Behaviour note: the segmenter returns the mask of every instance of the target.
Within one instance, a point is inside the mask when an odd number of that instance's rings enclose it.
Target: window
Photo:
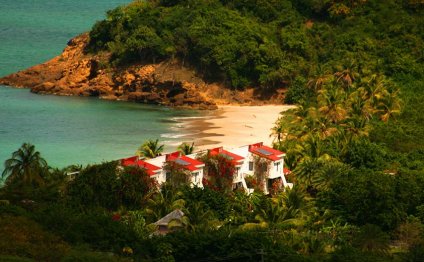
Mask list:
[[[194,176],[194,180],[197,185],[198,181],[198,178],[199,172],[196,172],[192,174]]]
[[[249,161],[249,171],[253,171],[253,163],[254,165],[253,161]]]
[[[241,174],[239,173],[240,171],[240,167],[236,167],[236,176],[237,178],[241,178]]]
[[[282,162],[277,162],[275,163],[274,164],[275,168],[276,166],[276,171],[279,171],[279,166],[281,163]]]

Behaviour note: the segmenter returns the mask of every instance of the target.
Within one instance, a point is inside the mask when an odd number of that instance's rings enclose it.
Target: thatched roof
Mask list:
[[[184,215],[184,214],[180,209],[176,209],[154,223],[155,225],[160,226],[167,226],[169,223],[171,221],[177,219],[175,220],[180,220]]]

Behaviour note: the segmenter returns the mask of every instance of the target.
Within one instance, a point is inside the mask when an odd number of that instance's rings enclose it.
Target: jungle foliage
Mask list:
[[[296,103],[298,107],[282,114],[272,131],[275,141],[274,147],[286,152],[285,163],[293,172],[286,178],[295,185],[292,189],[277,190],[266,196],[258,190],[249,195],[230,189],[231,169],[223,159],[209,160],[210,186],[203,189],[188,186],[189,178],[176,167],[168,166],[169,170],[181,176],[159,188],[142,169],[119,169],[116,162],[60,170],[50,168],[31,144],[25,144],[6,161],[5,185],[0,191],[0,260],[17,261],[221,261],[421,261],[424,256],[424,92],[424,30],[423,1],[407,0],[240,0],[151,0],[135,2],[108,12],[106,19],[97,23],[90,34],[89,52],[112,52],[111,62],[117,65],[177,58],[211,80],[221,81],[236,89],[254,85],[259,88],[288,87],[286,102]],[[183,219],[169,223],[173,231],[165,236],[154,235],[156,227],[153,223],[175,209],[184,211]],[[145,156],[161,154],[158,140],[147,141],[140,150]],[[68,176],[66,172],[80,170],[78,175]]]
[[[96,23],[90,33],[91,39],[87,50],[91,52],[108,51],[112,52],[111,63],[120,64],[153,62],[176,58],[193,67],[207,79],[223,82],[228,86],[239,88],[250,86],[266,88],[287,86],[290,90],[286,101],[296,102],[300,93],[306,92],[303,85],[310,78],[355,63],[361,68],[391,76],[401,73],[416,75],[422,73],[423,49],[423,5],[421,1],[335,0],[278,0],[245,0],[241,1],[223,0],[182,0],[178,1],[150,0],[139,1],[108,11],[106,19]]]

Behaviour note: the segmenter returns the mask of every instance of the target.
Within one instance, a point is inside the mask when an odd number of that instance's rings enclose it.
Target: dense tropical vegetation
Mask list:
[[[382,1],[372,0],[330,0],[326,1],[314,0],[245,0],[241,1],[223,0],[211,0],[203,1],[183,0],[173,1],[153,0],[149,1],[134,1],[132,4],[109,11],[106,19],[97,23],[90,33],[91,41],[88,48],[90,52],[108,51],[112,53],[111,60],[116,64],[177,59],[195,68],[197,72],[208,79],[221,81],[235,88],[254,86],[265,88],[288,86],[292,88],[289,100],[296,100],[309,78],[321,75],[328,70],[344,66],[350,66],[353,61],[360,67],[375,72],[382,72],[392,75],[399,73],[419,74],[421,70],[423,38],[423,32],[420,28],[423,22],[423,5],[421,1],[397,0]]]
[[[121,168],[114,162],[84,167],[72,166],[62,170],[50,168],[33,145],[23,144],[5,163],[5,186],[0,189],[0,260],[13,261],[258,261],[403,261],[422,261],[424,254],[424,41],[424,6],[422,1],[406,0],[325,0],[245,0],[241,1],[219,0],[191,1],[152,0],[135,2],[108,12],[107,19],[97,23],[91,32],[90,52],[112,52],[111,62],[118,65],[140,61],[158,61],[164,59],[178,59],[208,79],[221,81],[237,89],[252,85],[260,88],[287,87],[286,102],[298,104],[296,108],[281,115],[271,132],[275,139],[274,147],[287,152],[285,163],[293,172],[286,178],[295,184],[294,189],[275,189],[267,196],[262,193],[260,184],[252,195],[230,189],[233,167],[225,159],[199,156],[207,165],[205,171],[209,175],[204,189],[188,186],[188,174],[176,166],[167,166],[175,179],[158,189],[156,184],[143,169]],[[183,210],[185,216],[179,221],[172,221],[173,232],[161,237],[155,234],[157,228],[153,223],[175,209]],[[158,140],[149,140],[140,147],[139,153],[146,158],[161,154],[163,149]],[[184,144],[179,149],[186,154],[192,152],[192,145]],[[263,173],[258,172],[249,182],[261,181]],[[264,163],[254,161],[258,168]]]

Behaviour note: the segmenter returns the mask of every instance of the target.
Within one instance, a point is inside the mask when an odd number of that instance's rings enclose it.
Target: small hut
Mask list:
[[[158,228],[155,234],[162,235],[164,235],[173,230],[168,226],[171,221],[181,221],[182,217],[184,216],[184,212],[179,209],[176,209],[154,223]]]

